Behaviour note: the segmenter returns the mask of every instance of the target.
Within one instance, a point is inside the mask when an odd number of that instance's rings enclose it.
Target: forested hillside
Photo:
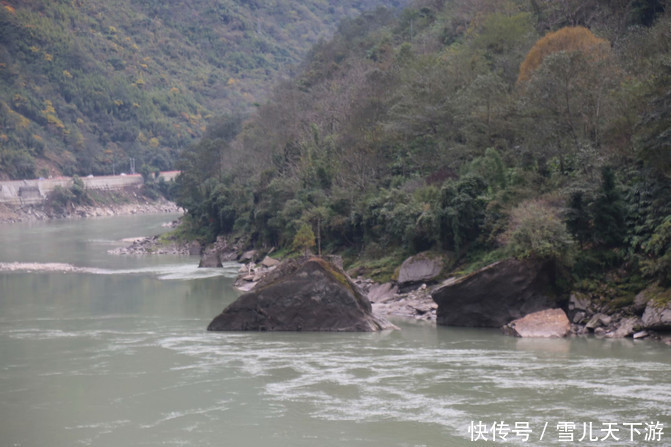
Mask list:
[[[671,12],[665,1],[419,0],[399,16],[383,10],[341,24],[334,39],[316,44],[295,78],[282,84],[248,121],[232,116],[208,127],[205,138],[183,154],[180,204],[188,208],[190,230],[209,240],[220,234],[238,235],[254,245],[298,250],[314,234],[323,251],[343,253],[350,264],[366,259],[370,268],[389,274],[406,255],[427,249],[451,254],[459,266],[470,268],[510,255],[554,260],[574,273],[568,280],[590,287],[603,287],[589,280],[600,277],[611,289],[612,298],[632,299],[631,291],[652,280],[671,281]]]
[[[135,158],[138,169],[143,164],[162,169],[170,168],[180,149],[199,140],[211,117],[224,113],[248,113],[255,103],[262,101],[277,76],[285,74],[291,65],[300,61],[313,43],[330,35],[339,21],[380,5],[399,7],[405,0],[380,0],[308,1],[286,0],[260,1],[250,0],[3,0],[0,4],[0,178],[25,178],[61,174],[109,174],[129,169],[129,157]]]

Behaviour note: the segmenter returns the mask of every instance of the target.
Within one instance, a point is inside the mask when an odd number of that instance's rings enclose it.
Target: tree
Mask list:
[[[644,248],[648,258],[644,260],[642,269],[645,274],[659,278],[661,286],[666,287],[671,286],[671,216],[669,216],[656,228],[651,238]]]
[[[522,94],[520,107],[528,121],[528,126],[522,132],[528,144],[544,163],[554,158],[558,161],[560,173],[565,174],[577,168],[581,169],[585,172],[594,165],[594,154],[601,149],[603,136],[608,124],[608,118],[614,108],[612,91],[618,86],[620,76],[616,66],[611,59],[609,51],[604,50],[597,54],[579,49],[553,52],[544,55],[539,65],[532,70],[526,69],[530,78],[518,84]],[[523,67],[520,72],[521,77],[525,72]]]
[[[648,104],[637,129],[636,141],[640,157],[648,163],[654,170],[667,178],[671,178],[671,59],[662,57],[658,65],[658,72],[654,78],[648,97]]]
[[[322,206],[318,206],[320,207],[315,207],[306,212],[303,217],[308,221],[316,225],[317,230],[317,234],[316,238],[317,242],[317,252],[320,257],[322,253],[322,228],[324,224],[328,218],[328,210]]]
[[[479,234],[484,223],[486,203],[482,196],[488,187],[481,177],[474,175],[465,175],[456,182],[448,182],[442,189],[440,195],[438,216],[440,232],[440,239],[445,249],[452,249],[458,254],[465,244],[474,240]]]
[[[590,216],[584,198],[584,192],[579,190],[580,191],[574,191],[570,196],[565,217],[566,226],[571,235],[580,243],[581,247],[590,237]]]
[[[547,34],[542,38],[538,40],[528,53],[521,65],[518,78],[518,83],[529,80],[536,69],[541,66],[544,59],[549,55],[560,52],[571,52],[578,51],[587,54],[590,58],[599,59],[609,52],[610,45],[607,40],[596,37],[591,31],[586,28],[581,26],[575,27],[565,27],[553,32]]]
[[[307,223],[303,223],[300,227],[293,240],[292,247],[295,250],[302,250],[304,255],[307,256],[311,248],[315,247],[315,236],[311,228]]]
[[[625,207],[620,193],[617,187],[616,182],[615,173],[611,167],[607,166],[602,168],[602,181],[599,193],[592,205],[593,225],[593,237],[595,242],[606,247],[614,247],[622,243],[626,233],[625,218]]]

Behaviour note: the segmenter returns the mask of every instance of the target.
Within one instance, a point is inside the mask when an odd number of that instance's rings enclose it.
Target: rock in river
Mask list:
[[[559,338],[564,337],[570,332],[570,323],[567,316],[562,309],[548,309],[532,313],[511,322],[503,327],[504,333],[519,337],[532,338]]]
[[[292,260],[285,262],[261,280],[254,290],[241,296],[210,323],[208,330],[213,331],[357,331],[368,332],[394,328],[389,322],[373,315],[370,302],[342,270],[322,259],[315,257],[301,260]]]
[[[553,280],[553,269],[550,263],[524,261],[508,259],[487,266],[469,275],[456,279],[449,280],[433,291],[432,298],[438,304],[437,321],[439,325],[474,327],[495,327],[499,328],[513,320],[534,312],[550,308],[558,307],[556,298],[549,290]]]

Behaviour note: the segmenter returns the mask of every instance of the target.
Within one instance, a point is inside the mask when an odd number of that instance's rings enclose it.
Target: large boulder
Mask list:
[[[555,309],[547,309],[529,314],[519,319],[514,320],[503,327],[504,333],[519,337],[532,338],[558,338],[565,337],[570,331],[571,326],[567,316],[562,309],[557,308]]]
[[[400,267],[398,275],[398,283],[401,289],[405,289],[420,285],[424,283],[435,281],[445,266],[445,260],[442,256],[432,255],[428,253],[420,253],[406,259]]]
[[[377,331],[395,327],[385,320],[373,315],[370,302],[342,270],[320,258],[310,258],[306,260],[292,260],[284,263],[264,277],[252,291],[241,296],[210,323],[207,330],[214,331],[361,331],[366,332]]]
[[[646,289],[649,296],[645,309],[641,318],[643,328],[652,330],[671,331],[671,289],[663,289],[657,286]]]
[[[530,262],[513,259],[507,259],[487,266],[469,275],[460,278],[448,280],[433,291],[432,298],[438,304],[437,315],[437,323],[441,325],[473,327],[501,327],[511,321],[537,311],[558,307],[558,299],[551,291],[554,277],[552,264],[544,262]]]

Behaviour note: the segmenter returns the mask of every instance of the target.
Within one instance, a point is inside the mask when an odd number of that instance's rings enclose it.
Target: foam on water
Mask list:
[[[223,268],[199,268],[193,264],[170,264],[160,265],[131,269],[106,269],[90,267],[81,267],[66,263],[13,262],[11,263],[0,263],[0,272],[69,273],[79,273],[99,275],[152,275],[161,280],[194,280],[222,276],[232,278],[236,277],[239,266],[237,263],[226,263]]]

